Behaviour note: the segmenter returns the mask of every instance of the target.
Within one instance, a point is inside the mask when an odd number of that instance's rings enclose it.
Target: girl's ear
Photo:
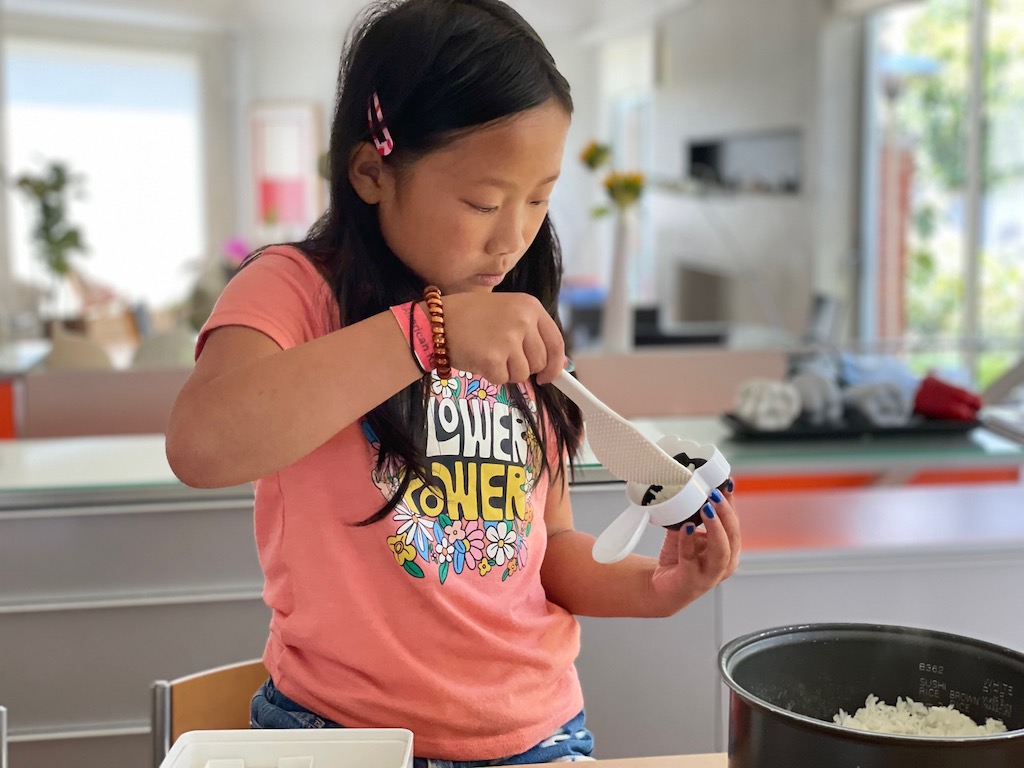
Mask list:
[[[363,142],[351,153],[348,170],[350,182],[358,195],[366,204],[373,205],[380,203],[384,195],[384,190],[386,182],[386,171],[382,157],[371,142]]]

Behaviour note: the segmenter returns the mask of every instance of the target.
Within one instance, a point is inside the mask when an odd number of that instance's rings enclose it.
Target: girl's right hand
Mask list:
[[[459,370],[470,371],[497,385],[524,382],[536,373],[538,382],[544,384],[553,381],[566,364],[564,341],[559,327],[534,296],[523,293],[463,293],[446,295],[444,299],[445,332],[451,366]]]

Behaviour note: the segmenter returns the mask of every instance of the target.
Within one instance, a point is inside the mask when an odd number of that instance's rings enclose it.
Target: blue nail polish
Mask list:
[[[716,487],[712,492],[710,496],[711,501],[717,503],[722,502],[724,498],[720,491]]]
[[[715,515],[714,509],[710,503],[704,505],[703,511],[705,515],[708,519],[714,519]]]
[[[687,536],[692,536],[697,528],[692,524],[687,524],[685,527],[685,531]]]
[[[726,487],[728,492],[732,493],[734,490],[735,486],[734,482],[732,478],[727,479],[727,485]]]
[[[566,363],[565,370],[570,373],[575,372],[575,367],[574,362],[570,359],[566,357]]]

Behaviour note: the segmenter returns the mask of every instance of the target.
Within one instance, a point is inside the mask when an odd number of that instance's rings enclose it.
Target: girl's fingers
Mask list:
[[[730,543],[734,546],[738,546],[740,539],[740,527],[739,520],[734,507],[727,499],[723,499],[723,501],[713,504],[715,511],[729,539]]]
[[[727,571],[732,557],[732,549],[729,536],[723,524],[722,518],[715,509],[714,505],[709,502],[701,509],[701,514],[704,520],[704,527],[708,544],[707,549],[704,555],[706,570],[722,578]]]
[[[543,317],[538,324],[538,332],[546,351],[546,365],[538,374],[538,381],[543,384],[552,382],[558,376],[565,364],[565,351],[564,340],[558,327],[550,317]]]
[[[684,526],[677,531],[669,531],[669,535],[676,537],[676,546],[677,562],[681,562],[695,559],[699,553],[698,550],[698,544],[700,537],[696,535],[696,528],[691,524],[684,524]]]
[[[482,366],[478,374],[489,382],[507,382],[511,381],[511,374],[506,364],[499,363],[495,365]]]
[[[708,547],[708,539],[706,533],[702,533],[700,536],[695,535],[695,548],[697,557],[701,557],[706,551]]]
[[[731,501],[732,494],[726,494],[721,502],[714,504],[719,519],[728,539],[731,553],[729,565],[726,572],[727,576],[732,574],[738,565],[741,548],[741,534],[739,518]]]
[[[529,380],[531,373],[531,369],[530,364],[526,356],[523,352],[510,356],[507,362],[508,374],[508,382],[517,383],[521,383]]]
[[[548,362],[547,353],[547,348],[542,338],[538,335],[527,335],[523,341],[523,351],[528,362],[531,373],[539,373],[544,370]]]

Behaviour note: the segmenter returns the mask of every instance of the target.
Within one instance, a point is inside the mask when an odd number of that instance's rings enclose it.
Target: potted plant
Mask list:
[[[38,256],[51,278],[48,301],[41,311],[45,319],[64,319],[79,312],[81,303],[77,286],[78,279],[72,260],[73,254],[86,254],[86,248],[80,228],[67,220],[68,200],[71,193],[82,191],[83,179],[71,173],[64,162],[52,161],[38,174],[23,174],[15,180],[15,184],[35,206],[35,219],[32,234]]]

